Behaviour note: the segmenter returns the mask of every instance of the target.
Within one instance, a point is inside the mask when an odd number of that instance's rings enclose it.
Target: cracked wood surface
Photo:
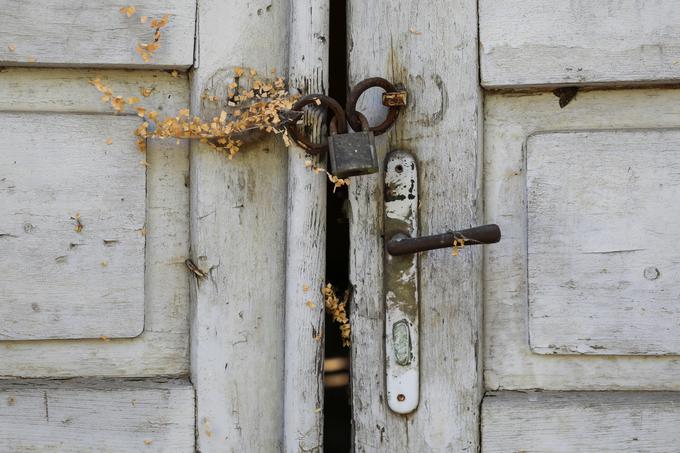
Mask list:
[[[680,441],[680,431],[676,428],[680,422],[680,394],[667,392],[495,392],[486,395],[482,408],[482,436],[483,452],[603,452],[617,453],[630,451],[656,453],[676,451]]]
[[[624,130],[549,132],[531,135],[526,144],[527,159],[529,338],[533,352],[548,354],[659,355],[680,353],[680,337],[676,333],[680,318],[677,302],[680,298],[678,250],[676,244],[680,243],[680,230],[669,226],[678,224],[677,202],[680,197],[680,129]]]
[[[628,84],[675,83],[680,79],[678,56],[680,52],[680,29],[676,26],[680,11],[680,4],[675,0],[604,0],[595,2],[586,0],[563,1],[559,0],[480,0],[480,53],[482,84],[487,88],[519,88],[524,86],[602,84],[617,85]]]
[[[188,68],[193,62],[196,0],[141,0],[133,3],[137,10],[136,16],[129,18],[118,10],[127,4],[116,0],[99,0],[95,2],[85,2],[81,0],[12,0],[3,3],[3,13],[0,17],[0,66],[55,66]],[[152,18],[159,18],[166,14],[170,16],[169,24],[161,30],[160,49],[156,51],[149,62],[145,62],[135,51],[136,44],[152,42],[154,30],[148,26]],[[140,16],[150,17],[145,24],[140,22]]]
[[[7,113],[0,113],[3,128],[0,136],[0,203],[5,211],[0,220],[0,252],[3,256],[0,265],[2,302],[0,306],[0,340],[136,337],[142,332],[144,325],[144,260],[145,238],[141,233],[145,219],[146,168],[141,163],[133,132],[142,120],[135,116],[75,115],[56,113]]]
[[[479,446],[479,405],[481,398],[480,326],[481,320],[481,248],[469,247],[453,258],[450,250],[431,251],[420,256],[420,405],[412,415],[400,416],[389,411],[385,397],[383,261],[383,200],[381,174],[354,178],[349,188],[351,249],[351,282],[355,289],[351,307],[352,343],[352,392],[354,447],[357,452],[404,451],[476,451]],[[419,165],[420,235],[426,235],[481,224],[481,96],[478,77],[476,1],[404,0],[397,2],[379,0],[374,2],[353,1],[349,2],[349,68],[350,86],[370,76],[382,76],[395,83],[402,83],[408,92],[409,104],[390,133],[375,140],[382,158],[388,149],[404,149],[414,154]],[[379,89],[362,96],[358,109],[367,113],[373,124],[383,115]]]
[[[194,398],[192,384],[185,380],[151,379],[147,380],[76,379],[55,381],[43,380],[0,381],[0,444],[4,452],[9,445],[12,452],[63,451],[82,452],[92,451],[103,452],[194,452]]]

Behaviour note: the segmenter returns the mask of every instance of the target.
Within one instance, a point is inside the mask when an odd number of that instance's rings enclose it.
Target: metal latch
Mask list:
[[[425,237],[418,237],[418,187],[417,166],[414,156],[405,151],[397,150],[389,153],[386,158],[384,212],[385,245],[384,260],[386,385],[388,407],[396,413],[405,414],[415,411],[419,402],[419,291],[418,252],[447,247],[497,243],[500,239],[500,228],[496,225],[487,225]]]

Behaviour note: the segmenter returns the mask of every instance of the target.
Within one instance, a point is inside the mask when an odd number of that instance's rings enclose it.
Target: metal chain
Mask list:
[[[329,119],[333,124],[335,133],[343,134],[347,132],[347,123],[356,131],[366,130],[367,121],[363,114],[356,110],[357,101],[365,91],[374,87],[379,87],[384,89],[382,104],[389,107],[389,111],[385,120],[379,125],[367,128],[376,135],[380,135],[386,132],[395,122],[402,107],[407,105],[406,99],[407,95],[406,91],[397,87],[385,79],[378,77],[363,80],[352,88],[348,97],[346,109],[344,111],[339,103],[331,97],[320,94],[310,94],[299,99],[292,107],[291,111],[301,114],[304,107],[312,105],[326,108],[332,115]],[[312,143],[307,138],[294,123],[288,123],[286,127],[290,136],[295,142],[309,153],[315,155],[328,151],[327,143],[320,144]]]

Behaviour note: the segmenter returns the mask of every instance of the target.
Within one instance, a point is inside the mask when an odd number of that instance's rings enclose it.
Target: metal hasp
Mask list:
[[[394,256],[386,250],[384,254],[385,336],[386,386],[388,406],[393,412],[405,414],[415,411],[419,402],[419,332],[418,255]],[[387,154],[385,171],[384,232],[387,240],[397,237],[412,237],[418,235],[418,186],[416,161],[412,155],[404,151],[394,151]]]
[[[454,231],[436,235],[420,237],[410,237],[407,235],[403,235],[391,238],[386,245],[387,252],[393,256],[399,256],[413,254],[429,250],[452,247],[455,241],[460,246],[491,244],[499,242],[501,238],[501,231],[497,224],[489,224],[458,231]]]

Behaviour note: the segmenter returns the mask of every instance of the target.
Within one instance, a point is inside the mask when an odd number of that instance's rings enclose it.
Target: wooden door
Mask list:
[[[383,228],[384,204],[383,173],[378,177],[355,178],[349,190],[351,241],[351,282],[355,289],[351,307],[353,443],[356,452],[399,451],[477,451],[479,447],[479,411],[483,388],[481,374],[482,250],[471,246],[454,258],[449,250],[432,251],[420,255],[419,365],[420,373],[419,403],[417,409],[408,415],[393,413],[388,406],[384,363],[387,359],[384,337],[392,334],[385,330],[384,245]],[[350,86],[366,77],[379,75],[404,86],[408,92],[409,104],[391,132],[377,138],[381,159],[391,150],[406,150],[415,157],[418,168],[418,211],[420,235],[441,234],[451,229],[482,224],[482,94],[478,78],[477,32],[477,6],[475,1],[401,0],[379,2],[350,1],[348,13],[348,64]],[[376,122],[384,112],[377,91],[364,94],[359,103],[360,109]]]
[[[418,161],[420,235],[484,223],[498,223],[504,235],[500,243],[483,249],[467,248],[454,257],[447,251],[429,252],[420,256],[420,403],[412,414],[398,415],[388,409],[384,367],[385,351],[383,260],[383,189],[381,179],[361,178],[350,189],[354,297],[352,305],[352,395],[355,451],[567,451],[677,451],[678,395],[678,286],[677,201],[680,196],[677,89],[671,86],[680,76],[677,58],[680,36],[674,25],[680,10],[673,1],[484,1],[350,2],[348,27],[350,84],[370,75],[382,75],[408,88],[409,104],[392,133],[378,141],[382,153],[399,148],[413,153]],[[375,119],[382,115],[377,97],[365,96],[363,107]]]
[[[680,34],[674,24],[680,12],[676,1],[514,1],[479,0],[481,83],[486,88],[484,134],[485,217],[500,224],[504,234],[502,245],[486,249],[484,277],[484,377],[486,393],[482,407],[482,447],[484,451],[622,451],[673,452],[680,448],[676,426],[680,417],[677,389],[679,368],[678,305],[680,293],[677,237],[680,157],[678,90],[667,85],[680,77],[677,61]]]
[[[186,70],[193,65],[194,1],[136,1],[137,12],[131,17],[120,13],[120,2],[32,1],[3,1],[0,28],[0,209],[0,443],[0,451],[194,451],[194,391],[189,380],[189,283],[184,263],[189,251],[188,143],[149,141],[145,155],[138,151],[133,130],[143,121],[129,106],[118,114],[90,82],[97,78],[116,95],[141,98],[138,105],[169,112],[189,105],[189,85]],[[160,18],[167,13],[170,24],[162,31],[161,48],[146,62],[134,52],[135,44],[152,40],[154,31],[139,17]]]

